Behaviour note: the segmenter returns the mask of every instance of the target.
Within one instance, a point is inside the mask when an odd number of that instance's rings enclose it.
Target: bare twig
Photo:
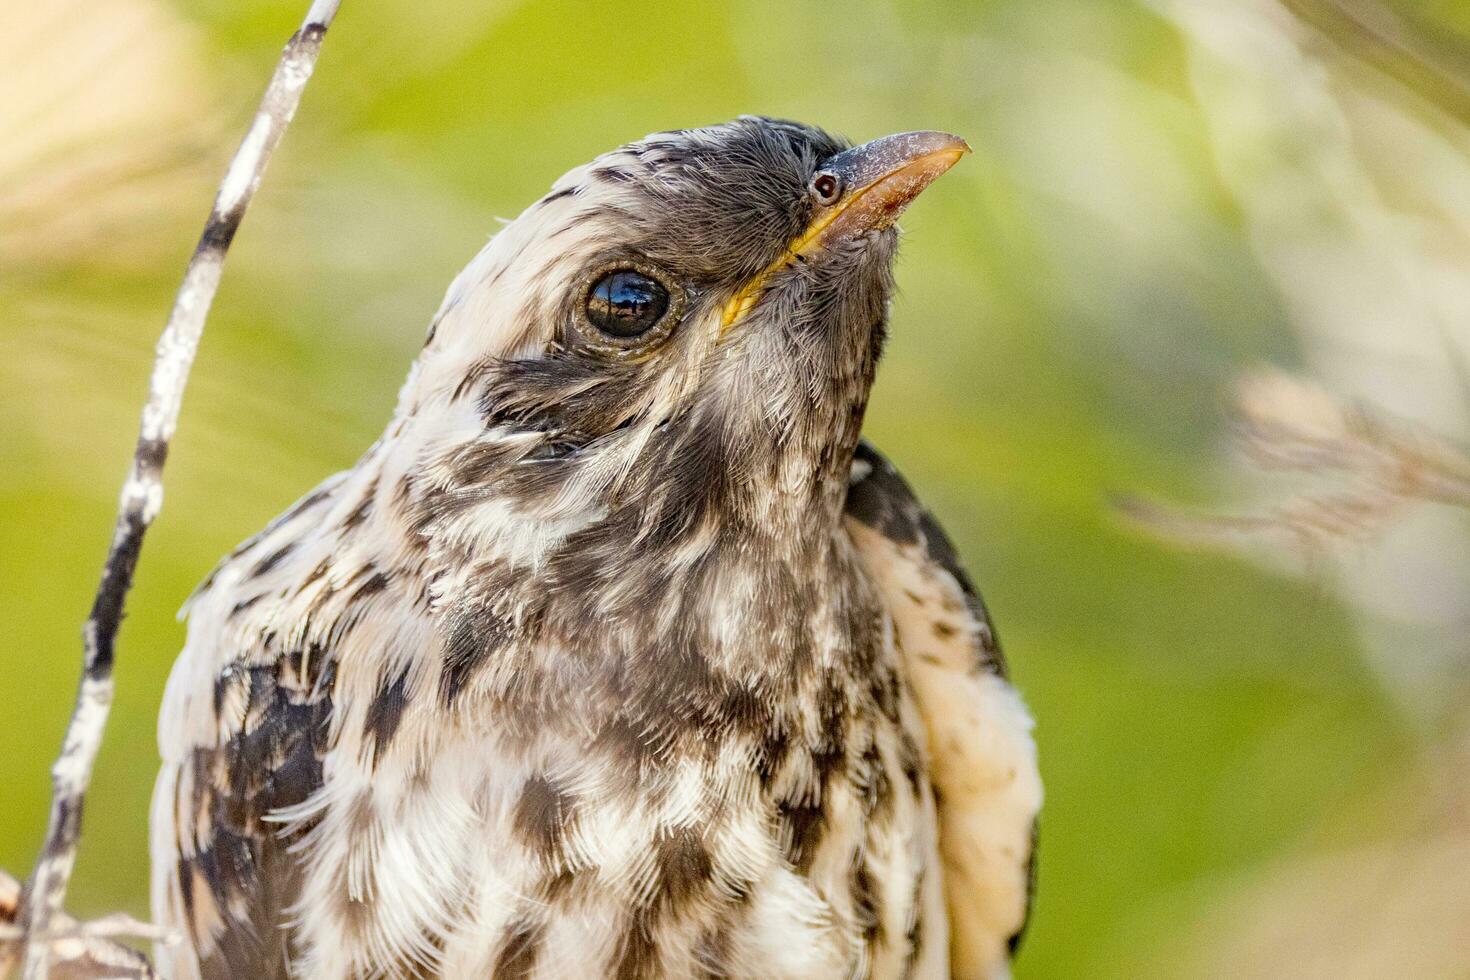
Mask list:
[[[89,923],[77,923],[63,913],[55,917],[49,942],[50,950],[49,965],[51,980],[157,980],[157,973],[144,955],[111,940],[115,938],[144,938],[167,943],[177,941],[177,937],[124,915],[115,915]],[[23,931],[15,922],[20,909],[21,886],[12,878],[0,870],[0,977],[8,977],[19,956]]]
[[[314,0],[303,24],[287,44],[249,130],[227,170],[160,340],[132,464],[122,491],[114,533],[89,618],[84,627],[84,669],[76,704],[59,756],[52,769],[53,793],[47,834],[18,914],[24,943],[23,980],[47,980],[54,944],[58,962],[68,957],[68,944],[89,955],[93,935],[78,936],[62,910],[79,840],[83,803],[113,697],[114,644],[144,536],[163,502],[162,470],[178,419],[184,390],[212,300],[217,290],[226,253],[274,151],[295,112],[318,57],[323,38],[341,0]],[[123,947],[106,947],[102,951],[109,956]]]
[[[16,960],[19,949],[19,928],[15,923],[19,910],[21,891],[20,884],[0,869],[0,978],[9,976]],[[5,930],[13,930],[15,935],[7,935]]]
[[[76,923],[63,913],[53,920],[50,962],[51,980],[136,980],[157,980],[157,974],[145,955],[112,941],[117,937],[134,937],[162,942],[179,942],[174,935],[123,915],[110,915],[93,923]],[[8,977],[19,956],[24,935],[15,920],[21,909],[21,883],[0,870],[0,977]]]

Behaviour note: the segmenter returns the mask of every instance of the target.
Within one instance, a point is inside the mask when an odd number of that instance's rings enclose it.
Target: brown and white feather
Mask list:
[[[190,603],[188,641],[168,683],[158,734],[164,762],[153,802],[154,915],[185,932],[183,948],[158,951],[165,974],[174,978],[563,977],[937,978],[1006,976],[1007,945],[1024,921],[1032,823],[1040,798],[1025,711],[1004,679],[987,620],[941,534],[888,465],[857,441],[886,318],[893,231],[877,231],[813,263],[786,267],[734,341],[722,338],[723,302],[779,257],[811,216],[798,206],[813,169],[843,144],[804,126],[748,118],[722,127],[653,136],[574,170],[490,243],[452,285],[383,437],[350,472],[330,479],[220,565]],[[565,332],[568,296],[609,254],[629,251],[689,283],[682,325],[648,357],[608,361],[578,348]]]

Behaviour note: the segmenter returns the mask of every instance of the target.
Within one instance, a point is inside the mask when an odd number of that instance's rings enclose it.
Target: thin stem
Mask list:
[[[22,907],[21,924],[26,940],[23,980],[46,980],[53,932],[64,918],[62,910],[80,836],[83,803],[112,702],[115,641],[145,533],[159,512],[163,496],[162,471],[177,423],[187,379],[220,278],[226,254],[272,154],[295,113],[340,0],[314,0],[303,25],[287,43],[249,129],[221,181],[213,207],[189,264],[159,343],[134,455],[123,489],[113,536],[89,618],[84,627],[84,668],[76,703],[59,755],[52,768],[53,792],[47,834]]]

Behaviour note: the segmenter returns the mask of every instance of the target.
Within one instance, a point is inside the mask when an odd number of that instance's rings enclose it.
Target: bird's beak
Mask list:
[[[890,135],[846,150],[828,159],[819,170],[833,176],[840,182],[840,195],[833,203],[819,208],[806,229],[796,237],[780,257],[743,287],[726,305],[722,319],[721,336],[728,332],[759,300],[771,276],[798,262],[804,262],[829,244],[891,226],[910,203],[935,180],[951,168],[970,148],[962,138],[943,132],[923,131]]]

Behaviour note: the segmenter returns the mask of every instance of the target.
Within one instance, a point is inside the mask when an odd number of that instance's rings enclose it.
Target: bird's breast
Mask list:
[[[629,650],[590,632],[578,648],[526,652],[519,680],[491,663],[483,687],[467,689],[463,700],[406,716],[391,745],[373,759],[351,752],[329,760],[305,863],[300,939],[313,976],[348,977],[370,967],[447,976],[586,977],[734,976],[815,977],[943,975],[946,942],[942,916],[931,914],[940,883],[922,734],[882,612],[848,602],[806,608],[798,640],[757,660],[735,652],[718,637],[743,621],[737,608],[705,608],[730,618],[687,642]],[[751,635],[796,637],[759,617],[746,623]]]

